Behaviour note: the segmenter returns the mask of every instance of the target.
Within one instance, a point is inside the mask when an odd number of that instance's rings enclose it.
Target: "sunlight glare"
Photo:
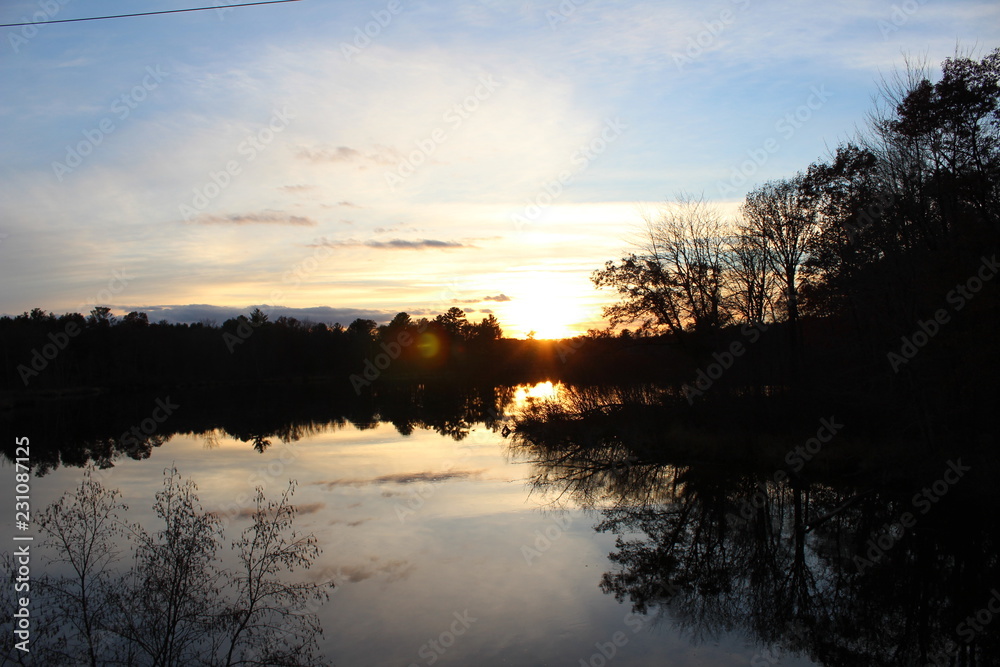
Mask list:
[[[569,285],[557,285],[555,290],[550,284],[545,290],[541,290],[536,282],[518,291],[518,296],[510,302],[503,305],[502,312],[498,315],[502,322],[509,323],[512,330],[508,335],[525,337],[533,330],[537,339],[557,339],[570,338],[583,333],[586,329],[579,323],[588,321],[588,313],[578,289]],[[551,284],[553,279],[547,276],[546,281]]]
[[[550,381],[546,381],[532,385],[524,384],[516,387],[513,399],[515,407],[522,408],[533,402],[542,401],[557,401],[563,387],[562,383],[554,383]]]

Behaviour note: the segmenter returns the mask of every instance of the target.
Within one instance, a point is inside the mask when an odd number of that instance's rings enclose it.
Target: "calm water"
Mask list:
[[[250,524],[242,511],[257,484],[275,498],[291,478],[297,481],[298,529],[316,534],[324,553],[304,576],[333,580],[337,588],[319,612],[325,634],[321,648],[331,665],[766,665],[859,664],[857,656],[870,656],[870,664],[907,664],[908,657],[893,662],[895,643],[947,627],[952,617],[914,616],[904,606],[919,598],[927,605],[952,597],[932,575],[918,584],[910,567],[930,568],[954,555],[940,549],[925,559],[917,542],[894,545],[868,572],[860,573],[842,549],[878,531],[879,515],[860,528],[840,515],[807,535],[794,529],[797,511],[817,517],[852,494],[818,487],[805,497],[786,484],[648,462],[619,443],[588,452],[540,451],[502,434],[503,418],[478,419],[485,412],[512,414],[531,402],[557,396],[559,387],[539,385],[457,397],[452,405],[431,407],[400,399],[389,407],[343,408],[355,417],[331,417],[329,404],[278,428],[255,410],[228,413],[229,426],[214,426],[202,415],[173,432],[165,421],[152,449],[118,457],[101,481],[122,491],[132,520],[154,527],[151,504],[168,465],[198,484],[202,506],[228,517],[227,539]],[[37,509],[80,481],[81,468],[62,464],[33,479],[32,502]],[[738,493],[767,498],[740,522]],[[988,581],[975,584],[967,604],[989,599]],[[899,512],[890,499],[880,504],[889,519]],[[992,576],[995,556],[977,566]],[[926,585],[928,590],[911,596],[901,588]],[[46,436],[28,433],[37,452]],[[896,567],[897,581],[875,581]],[[933,539],[929,519],[926,536],[915,531],[917,541]],[[66,459],[83,456],[76,450],[61,454]],[[14,533],[7,512],[4,534]],[[11,476],[11,464],[5,460],[2,475]],[[82,436],[94,451],[93,434]]]

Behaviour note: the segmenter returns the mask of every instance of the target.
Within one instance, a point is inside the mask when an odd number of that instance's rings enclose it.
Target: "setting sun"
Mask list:
[[[554,339],[569,338],[586,332],[588,320],[595,319],[595,313],[588,312],[587,303],[581,299],[581,288],[575,283],[548,274],[529,277],[521,289],[517,290],[518,297],[497,307],[498,316],[502,322],[507,323],[507,335],[514,337],[527,337],[532,330],[536,339]]]
[[[522,335],[527,336],[530,331],[535,331],[535,338],[542,339],[554,339],[572,337],[578,333],[573,326],[574,322],[581,317],[579,310],[571,301],[551,303],[542,295],[536,295],[512,305],[510,309],[510,320],[521,323]]]

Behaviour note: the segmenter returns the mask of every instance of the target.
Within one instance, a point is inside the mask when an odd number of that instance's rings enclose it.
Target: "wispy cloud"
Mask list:
[[[401,225],[395,225],[390,227],[376,227],[373,231],[377,234],[384,234],[394,232],[399,232],[404,231],[415,232],[420,231],[414,227],[405,227]]]
[[[298,150],[297,155],[301,158],[316,162],[340,162],[351,161],[361,157],[361,153],[355,149],[344,146],[340,146],[335,148],[309,148],[303,147]]]
[[[264,211],[259,213],[220,215],[202,215],[192,220],[192,224],[211,225],[241,225],[264,224],[299,226],[315,226],[317,222],[308,217],[291,215],[278,211]]]
[[[338,571],[349,583],[356,583],[380,575],[385,575],[389,582],[406,579],[416,566],[407,561],[396,559],[381,562],[378,556],[371,556],[368,563],[341,566]]]
[[[476,470],[461,470],[437,472],[428,471],[418,472],[388,474],[372,478],[346,478],[327,481],[314,482],[313,484],[323,486],[330,489],[340,486],[363,486],[383,484],[411,484],[420,482],[433,483],[452,480],[473,478],[481,475],[486,469],[478,469]]]
[[[364,153],[356,149],[347,146],[327,147],[299,147],[296,152],[297,157],[315,163],[360,163],[369,162],[383,166],[397,164],[401,158],[399,153],[394,149],[380,145],[376,145],[370,150]]]
[[[394,239],[389,241],[377,241],[371,240],[364,243],[367,247],[393,249],[436,249],[459,248],[469,248],[474,246],[454,241],[444,241],[431,239],[413,240]]]
[[[451,303],[460,304],[458,303],[467,304],[474,304],[484,302],[507,302],[512,300],[512,298],[502,293],[496,296],[487,296],[481,299],[453,299]]]
[[[365,518],[356,520],[334,519],[329,522],[329,525],[344,525],[348,527],[357,527],[366,523],[370,521],[375,520],[371,517],[367,517]]]
[[[295,509],[298,514],[310,514],[315,513],[326,507],[326,503],[307,503],[309,504],[296,505]],[[246,507],[240,510],[236,515],[236,517],[241,519],[252,518],[256,512],[256,508]]]
[[[402,239],[394,239],[386,241],[371,240],[361,241],[352,239],[340,241],[328,240],[324,238],[312,244],[308,244],[307,247],[328,247],[332,248],[367,247],[377,249],[408,250],[449,249],[474,248],[475,246],[457,241],[447,241],[432,239],[406,240]]]

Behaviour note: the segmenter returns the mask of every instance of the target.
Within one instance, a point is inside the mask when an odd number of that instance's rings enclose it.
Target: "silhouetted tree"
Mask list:
[[[374,320],[359,318],[352,322],[347,328],[347,335],[353,340],[366,343],[370,342],[374,339],[378,326]]]
[[[250,315],[250,322],[252,326],[259,327],[268,322],[269,316],[263,312],[260,308],[254,308]]]
[[[702,199],[681,197],[663,208],[658,219],[646,218],[643,235],[636,244],[638,252],[615,262],[607,262],[604,269],[595,272],[591,277],[597,288],[610,287],[618,293],[619,301],[603,311],[613,325],[640,322],[642,329],[662,327],[681,337],[687,332],[702,334],[714,331],[731,320],[724,301],[724,227],[721,215]]]
[[[115,323],[115,318],[112,314],[110,308],[105,306],[95,306],[91,311],[90,315],[88,318],[88,325],[94,327],[107,327]]]
[[[728,246],[724,255],[726,286],[726,296],[732,311],[745,322],[752,323],[764,322],[772,315],[775,296],[775,277],[769,258],[769,241],[749,226],[744,224],[737,228],[736,235],[728,239]]]
[[[467,337],[474,342],[483,342],[500,340],[503,336],[503,332],[498,320],[492,313],[487,317],[482,319],[480,323],[476,324],[469,324]]]
[[[121,320],[120,324],[127,327],[145,328],[149,326],[148,317],[146,313],[131,311]]]
[[[462,309],[453,306],[444,313],[439,315],[434,318],[433,322],[440,326],[452,339],[457,339],[464,338],[468,325],[464,311]]]
[[[806,247],[810,236],[817,228],[817,212],[810,194],[803,186],[804,178],[800,176],[793,179],[766,183],[747,194],[742,213],[746,228],[763,247],[765,256],[781,285],[784,298],[783,303],[786,317],[793,330],[797,322],[799,314],[799,279],[802,266],[807,256]]]

